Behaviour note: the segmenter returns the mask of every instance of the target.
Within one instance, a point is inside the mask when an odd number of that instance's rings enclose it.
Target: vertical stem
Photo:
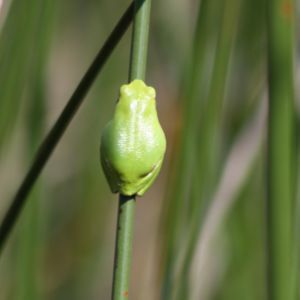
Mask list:
[[[116,237],[116,243],[114,267],[114,272],[112,296],[112,300],[117,300],[128,299],[129,282],[132,251],[133,230],[134,220],[134,215],[136,203],[134,195],[129,197],[120,195],[119,198],[118,223]],[[129,77],[129,81],[136,79],[144,79],[145,77],[146,64],[148,41],[151,0],[134,0],[135,7],[132,38],[131,53]]]
[[[269,290],[268,299],[277,300],[287,300],[292,299],[291,279],[292,265],[292,209],[294,193],[293,188],[293,177],[292,164],[295,163],[293,152],[294,151],[293,132],[294,123],[293,90],[293,10],[294,8],[292,0],[268,0],[268,54],[269,92],[269,113],[268,136],[268,165],[267,169],[268,191],[267,207],[268,217],[268,276]]]
[[[132,249],[133,232],[134,222],[135,206],[136,206],[135,196],[128,197],[121,195],[119,197],[119,203],[118,218],[115,256],[113,286],[112,298],[113,300],[126,299],[128,298],[129,282],[131,259]]]
[[[129,75],[129,81],[136,79],[145,79],[145,74],[147,58],[148,41],[149,31],[149,27],[151,4],[151,0],[135,0],[135,12],[133,24],[133,30],[131,50],[130,66]]]

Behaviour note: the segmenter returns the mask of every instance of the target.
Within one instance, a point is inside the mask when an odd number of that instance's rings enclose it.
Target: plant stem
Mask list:
[[[116,243],[114,267],[114,272],[112,292],[112,300],[117,300],[128,299],[129,282],[132,251],[134,215],[136,203],[135,196],[126,197],[126,196],[120,194],[119,199],[118,222],[116,236]],[[146,67],[150,16],[151,6],[151,0],[134,0],[135,4],[132,39],[129,77],[129,81],[136,79],[140,79],[144,80]]]
[[[294,105],[293,76],[293,12],[294,6],[292,0],[268,0],[268,64],[269,86],[269,109],[268,132],[268,161],[267,172],[268,190],[267,205],[268,221],[267,225],[268,233],[268,299],[277,300],[288,300],[293,299],[291,282],[292,264],[292,208],[294,204],[294,182],[293,165],[295,161],[293,153],[294,149],[294,143],[293,139],[294,129]]]
[[[133,22],[133,33],[132,38],[131,53],[129,75],[129,81],[131,81],[138,78],[144,80],[145,78],[145,74],[147,58],[148,41],[149,31],[150,14],[151,8],[151,0],[135,0],[135,14]]]
[[[74,92],[52,128],[41,144],[32,164],[22,183],[19,187],[5,216],[0,228],[0,255],[1,255],[3,248],[8,237],[20,214],[28,195],[53,151],[61,138],[64,132],[74,116],[100,71],[129,26],[133,17],[133,4],[131,4],[119,21],[118,23],[106,41]]]
[[[134,219],[135,209],[136,203],[135,196],[127,197],[120,195],[119,198],[118,221],[117,225],[116,242],[115,252],[114,273],[113,283],[112,298],[114,300],[124,299],[128,299],[129,282],[132,251],[133,230],[134,224]]]

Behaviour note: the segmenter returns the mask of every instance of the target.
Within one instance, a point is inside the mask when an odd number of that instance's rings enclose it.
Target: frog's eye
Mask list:
[[[151,87],[147,87],[147,93],[151,99],[155,99],[156,95],[155,89]]]
[[[120,89],[120,95],[123,96],[131,97],[133,95],[134,91],[129,85],[122,85]]]

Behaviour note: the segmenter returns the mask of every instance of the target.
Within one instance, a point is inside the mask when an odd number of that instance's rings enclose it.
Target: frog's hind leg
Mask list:
[[[148,174],[143,182],[142,187],[137,193],[138,196],[142,196],[145,192],[152,184],[158,175],[161,168],[163,159],[161,159],[155,166],[152,172]]]

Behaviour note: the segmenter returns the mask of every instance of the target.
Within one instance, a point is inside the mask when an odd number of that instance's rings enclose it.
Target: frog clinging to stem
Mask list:
[[[166,139],[159,122],[156,109],[155,90],[151,87],[147,86],[142,80],[135,80],[130,83],[120,87],[120,97],[117,103],[113,119],[106,126],[102,134],[100,150],[101,162],[103,169],[112,192],[122,194],[127,196],[136,195],[141,196],[151,185],[159,173],[163,160],[166,148]]]

